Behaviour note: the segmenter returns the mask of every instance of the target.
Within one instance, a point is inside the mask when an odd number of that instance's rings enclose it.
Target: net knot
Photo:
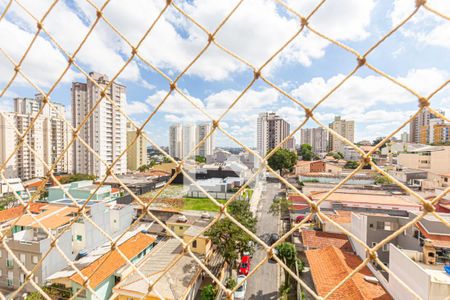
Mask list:
[[[425,201],[422,205],[423,208],[427,213],[431,213],[435,211],[435,208],[433,204],[429,201]]]
[[[42,29],[42,24],[39,20],[37,23],[37,27],[39,31],[40,30]]]
[[[259,78],[261,75],[261,71],[259,70],[255,71],[254,72],[254,76],[255,80],[259,79]]]
[[[219,121],[217,120],[213,120],[212,123],[213,128],[217,128],[219,124]]]
[[[361,158],[361,162],[364,166],[369,165],[372,160],[372,159],[370,155],[366,156],[368,155],[365,156]]]
[[[137,128],[136,131],[137,138],[138,137],[141,135],[142,135],[143,129],[142,128]]]
[[[419,100],[419,107],[422,108],[427,107],[431,104],[430,103],[428,99],[424,97],[420,97]]]
[[[106,93],[103,89],[100,93],[100,95],[103,99],[106,95]]]
[[[301,20],[301,26],[303,26],[303,27],[308,25],[308,20],[304,17],[302,17]]]
[[[101,18],[103,16],[103,12],[99,10],[97,10],[96,14],[97,18]]]
[[[375,261],[377,259],[378,255],[376,251],[369,249],[371,250],[367,250],[367,253],[368,257],[371,261]]]
[[[170,91],[174,91],[172,90],[176,89],[176,83],[175,82],[171,82],[169,86],[170,87]]]
[[[310,204],[310,207],[311,213],[317,213],[319,209],[316,202],[314,202]]]
[[[210,43],[214,41],[215,39],[214,35],[210,33],[208,35],[208,43]]]
[[[307,108],[304,109],[306,117],[311,118],[313,115],[313,113],[311,109]]]
[[[133,56],[137,54],[137,48],[136,47],[132,47],[131,50],[131,52]]]
[[[69,56],[68,59],[67,58],[69,64],[73,64],[74,61],[72,56]]]
[[[363,67],[361,66],[365,65],[366,61],[366,58],[361,56],[360,55],[357,59],[358,65],[358,67]]]
[[[17,65],[14,67],[14,70],[17,74],[20,70],[20,67],[21,66]]]
[[[416,0],[416,6],[417,8],[426,4],[427,1],[425,0]]]

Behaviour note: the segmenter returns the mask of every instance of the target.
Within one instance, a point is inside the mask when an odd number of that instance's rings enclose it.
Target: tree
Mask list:
[[[292,243],[287,242],[283,242],[276,247],[277,255],[289,268],[295,272],[296,264],[300,272],[303,268],[303,263],[297,256],[297,251],[295,245]],[[282,295],[283,293],[289,292],[290,286],[290,275],[287,270],[283,270],[285,271],[285,280],[283,285],[280,289]]]
[[[314,152],[312,150],[312,146],[309,144],[302,144],[300,148],[300,155],[302,158],[302,160],[309,161],[313,160],[316,156]]]
[[[345,169],[356,169],[359,165],[360,164],[356,161],[354,161],[350,160],[349,162],[348,160],[344,166]]]
[[[268,159],[268,163],[271,168],[276,171],[279,171],[281,176],[282,176],[284,170],[287,170],[292,171],[292,170],[295,165],[297,161],[297,154],[294,152],[290,151],[286,149],[279,149]]]
[[[149,170],[149,165],[141,165],[137,170],[140,172],[144,172],[148,170]]]
[[[379,174],[375,176],[375,184],[380,185],[384,185],[391,184],[392,182],[392,180],[380,174]]]
[[[217,291],[215,287],[211,284],[207,284],[201,291],[200,298],[202,300],[214,300],[217,293]]]
[[[252,238],[228,218],[223,218],[216,222],[205,234],[210,238],[213,244],[217,246],[217,250],[229,265],[230,271],[233,267],[235,262],[242,253],[247,252],[253,253],[254,250],[251,244]],[[250,206],[247,201],[239,200],[235,200],[227,207],[227,211],[240,223],[252,232],[256,232],[256,223],[257,221],[250,210]]]
[[[195,161],[198,163],[206,163],[206,159],[205,157],[200,155],[196,155],[195,157]]]
[[[327,152],[327,156],[331,156],[335,159],[343,159],[344,157],[344,155],[340,152],[336,152],[332,151],[328,153]]]
[[[277,215],[284,215],[288,213],[289,213],[289,207],[293,204],[289,200],[283,197],[279,197],[275,199],[274,200],[269,209],[269,211],[272,215],[276,216]]]
[[[95,180],[96,178],[96,176],[95,175],[83,174],[71,174],[73,175],[68,175],[62,176],[59,180],[61,184],[64,184],[78,181],[87,180]]]

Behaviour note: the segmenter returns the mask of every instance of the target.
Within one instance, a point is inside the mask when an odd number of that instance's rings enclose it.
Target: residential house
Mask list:
[[[149,300],[159,299],[174,300],[183,299],[190,300],[194,300],[202,282],[202,270],[193,258],[187,254],[183,254],[183,248],[180,242],[176,239],[168,239],[170,240],[160,242],[153,251],[146,255],[142,261],[136,265],[147,281],[134,271],[125,276],[114,288],[114,293],[118,300],[136,300],[140,299]],[[168,266],[173,263],[174,264],[167,272],[163,273]],[[154,286],[150,289],[149,282],[155,282]]]
[[[89,277],[89,285],[95,293],[84,288],[75,299],[110,299],[113,292],[113,288],[121,279],[124,275],[129,273],[130,266],[117,249],[112,250],[110,242],[106,242],[105,244],[97,248],[84,257],[75,262],[75,265],[85,277]],[[145,255],[150,252],[156,243],[156,237],[141,232],[138,230],[131,232],[127,232],[117,243],[117,247],[128,260],[135,264],[142,260]],[[48,277],[48,282],[61,284],[70,289],[73,295],[82,288],[84,280],[73,268],[69,267]]]
[[[113,201],[111,186],[107,185],[103,185],[99,187],[90,180],[84,180],[70,183],[62,185],[62,188],[58,186],[55,186],[48,188],[48,196],[47,198],[48,202],[60,201],[61,199],[65,199],[69,198],[69,194],[74,200],[87,200],[90,196],[90,200],[95,201]]]
[[[398,165],[407,168],[428,170],[433,173],[442,174],[450,173],[450,164],[448,163],[450,160],[450,146],[427,146],[407,152],[398,154]]]
[[[320,160],[316,161],[298,161],[295,167],[295,175],[299,175],[311,173],[318,173],[337,174],[335,175],[341,174],[343,168],[341,165],[328,162],[323,160]]]
[[[315,289],[318,295],[322,297],[326,296],[329,292],[343,280],[361,264],[362,260],[357,256],[351,253],[342,251],[338,248],[333,246],[329,246],[321,249],[311,250],[305,251],[306,256],[309,266]],[[367,267],[364,267],[357,272],[333,293],[326,299],[378,299],[376,300],[392,299],[380,283],[366,280],[374,276]]]

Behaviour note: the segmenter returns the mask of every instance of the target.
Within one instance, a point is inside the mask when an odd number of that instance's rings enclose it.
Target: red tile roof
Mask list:
[[[333,246],[347,252],[354,252],[349,241],[347,235],[343,234],[331,233],[321,231],[311,230],[303,230],[301,232],[303,244],[306,248],[311,249],[321,249],[325,248],[329,246]]]
[[[82,274],[90,278],[89,284],[94,289],[101,283],[123,266],[127,263],[126,262],[116,249],[105,254],[85,268],[81,270]],[[154,242],[155,238],[142,233],[139,233],[119,246],[118,247],[126,257],[130,260],[135,257]],[[83,284],[83,280],[79,274],[76,273],[69,278],[81,286]]]
[[[5,222],[19,217],[23,215],[24,213],[24,207],[25,206],[21,205],[19,206],[0,211],[0,223]],[[31,203],[29,208],[32,213],[39,213],[42,207],[47,205],[47,203]]]
[[[419,222],[415,224],[419,230],[420,230],[421,234],[432,241],[432,243],[435,247],[444,248],[450,248],[450,236],[448,235],[433,234],[428,232],[424,227],[420,221]]]
[[[329,246],[323,249],[305,251],[308,260],[312,276],[317,293],[323,297],[328,293],[356,268],[362,263],[361,259],[355,255],[343,252],[334,246]],[[364,299],[368,299],[387,300],[392,298],[383,288],[380,283],[372,283],[365,280],[364,276],[374,276],[366,266],[347,281],[326,299],[353,299],[357,300]]]

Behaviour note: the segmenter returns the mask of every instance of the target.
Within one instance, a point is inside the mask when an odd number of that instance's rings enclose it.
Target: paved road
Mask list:
[[[278,299],[278,281],[279,274],[278,265],[273,262],[269,262],[261,266],[253,276],[249,278],[246,291],[246,299],[257,300],[274,299]],[[268,212],[271,204],[276,194],[280,191],[279,184],[267,183],[262,193],[261,198],[258,204],[256,215],[258,219],[257,228],[257,235],[260,237],[266,237],[272,233],[278,233],[278,217],[274,217]],[[265,257],[266,253],[260,246],[253,255],[252,264],[255,265]]]

